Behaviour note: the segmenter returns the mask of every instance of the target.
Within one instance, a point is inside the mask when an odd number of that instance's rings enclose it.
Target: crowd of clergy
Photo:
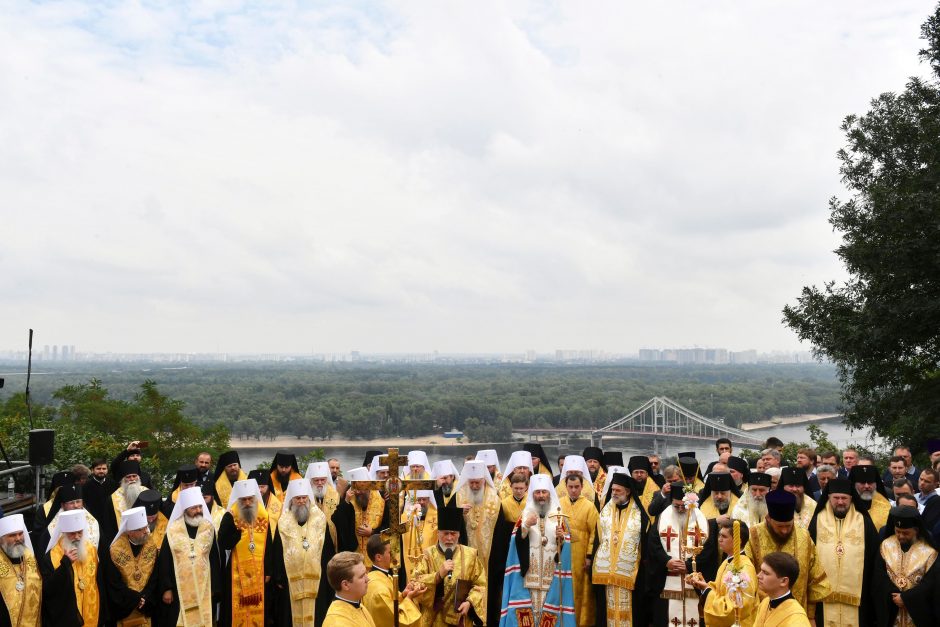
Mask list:
[[[482,450],[464,460],[460,469],[448,458],[432,464],[424,452],[390,453],[369,450],[360,468],[342,469],[337,458],[300,468],[294,453],[279,451],[268,469],[244,471],[237,451],[228,451],[215,460],[206,452],[178,470],[172,490],[164,498],[142,468],[140,444],[134,441],[114,461],[100,460],[54,475],[49,496],[28,527],[22,514],[0,517],[0,626],[297,626],[628,627],[928,627],[940,624],[940,567],[934,567],[940,530],[940,441],[929,441],[931,467],[915,468],[910,448],[898,447],[883,473],[857,450],[829,451],[800,450],[795,460],[782,459],[782,442],[772,437],[752,464],[734,453],[730,440],[716,441],[717,458],[704,465],[692,454],[631,456],[594,447],[550,460],[539,444],[526,444],[501,465],[495,450]]]

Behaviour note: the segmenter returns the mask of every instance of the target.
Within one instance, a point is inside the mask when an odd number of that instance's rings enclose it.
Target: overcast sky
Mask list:
[[[845,194],[834,153],[844,144],[839,126],[845,114],[865,112],[871,98],[927,71],[917,61],[919,27],[934,5],[923,1],[660,2],[475,2],[330,3],[144,2],[4,2],[0,11],[0,349],[25,348],[26,328],[36,328],[36,344],[76,344],[79,351],[476,352],[594,348],[626,353],[644,347],[701,345],[760,350],[801,348],[781,322],[781,307],[795,300],[802,286],[843,277],[828,216],[828,197]]]

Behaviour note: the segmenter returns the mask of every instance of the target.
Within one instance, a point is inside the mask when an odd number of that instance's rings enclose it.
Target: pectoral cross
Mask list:
[[[351,487],[358,491],[380,490],[384,487],[388,496],[387,501],[389,509],[389,526],[387,530],[390,541],[392,558],[390,568],[392,575],[394,590],[398,589],[398,567],[400,563],[401,537],[407,526],[401,522],[399,499],[402,491],[433,490],[436,486],[435,481],[425,480],[413,480],[401,481],[398,470],[408,465],[408,458],[399,454],[397,448],[389,448],[387,455],[382,455],[379,459],[379,464],[388,467],[389,477],[384,481],[351,481]],[[394,625],[398,626],[398,597],[394,594]]]
[[[671,539],[678,539],[678,534],[672,530],[672,526],[667,526],[667,529],[659,534],[662,539],[663,537],[666,541],[666,551],[671,553]]]

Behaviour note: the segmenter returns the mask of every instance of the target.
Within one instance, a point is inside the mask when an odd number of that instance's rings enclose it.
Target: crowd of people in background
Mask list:
[[[114,460],[97,459],[53,475],[49,499],[38,508],[30,526],[21,514],[0,517],[0,626],[181,625],[470,626],[651,627],[740,626],[925,627],[940,624],[940,568],[935,566],[940,529],[940,439],[928,442],[929,466],[917,468],[911,447],[897,446],[884,469],[852,447],[838,452],[799,448],[794,459],[784,459],[783,443],[773,437],[751,462],[736,453],[729,439],[718,439],[715,458],[704,464],[693,454],[631,456],[594,447],[550,460],[540,444],[525,444],[502,465],[495,450],[479,450],[458,467],[449,459],[431,462],[422,450],[408,451],[406,464],[378,450],[367,452],[362,467],[343,469],[336,458],[299,467],[294,453],[279,451],[267,469],[243,470],[238,451],[226,451],[215,461],[207,451],[178,469],[171,490],[161,495],[142,466],[140,442],[133,442]]]

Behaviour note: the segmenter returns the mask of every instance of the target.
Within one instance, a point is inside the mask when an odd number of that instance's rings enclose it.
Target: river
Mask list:
[[[462,467],[465,455],[474,455],[478,449],[492,448],[497,450],[501,464],[505,464],[513,451],[522,447],[518,444],[454,444],[450,445],[427,445],[419,448],[425,451],[431,462],[449,458],[454,462],[458,469]],[[867,433],[852,432],[839,421],[813,423],[824,430],[831,441],[842,448],[855,444],[878,448],[881,440],[869,438]],[[367,450],[383,448],[379,442],[354,446],[322,447],[327,458],[337,457],[344,471],[362,465]],[[797,424],[772,427],[750,431],[755,437],[763,439],[774,435],[785,442],[811,442],[806,424]],[[261,464],[270,464],[278,447],[265,448],[245,448],[240,451],[243,468],[254,468]],[[556,458],[559,453],[580,453],[587,442],[567,446],[563,452],[555,444],[545,444],[544,448],[550,457],[553,470],[557,472]],[[714,446],[692,447],[698,459],[708,462],[715,458]],[[647,454],[648,450],[637,448],[612,449],[622,450],[625,460],[632,455]],[[314,446],[285,447],[299,456],[307,454]],[[689,447],[674,448],[667,445],[666,458]],[[400,449],[401,454],[407,453],[407,449]]]

